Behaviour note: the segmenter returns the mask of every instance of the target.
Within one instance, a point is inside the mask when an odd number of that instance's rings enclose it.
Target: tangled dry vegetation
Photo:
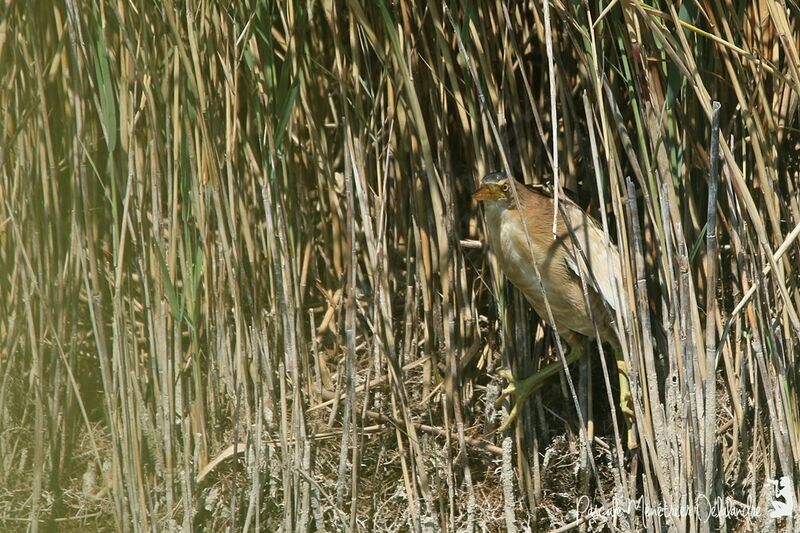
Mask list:
[[[800,180],[798,176],[799,7],[771,0],[479,2],[296,1],[24,2],[0,2],[0,317],[0,531],[474,531],[650,529],[656,531],[800,529],[800,514],[770,519],[778,478],[800,488],[800,420],[798,396]],[[632,461],[621,447],[613,408],[616,383],[597,353],[534,396],[511,433],[497,434],[500,365],[522,376],[555,359],[552,337],[503,277],[483,244],[482,218],[469,196],[479,177],[496,169],[567,192],[602,221],[622,252],[631,325],[625,336],[642,451]],[[704,521],[707,503],[723,503],[728,512]]]

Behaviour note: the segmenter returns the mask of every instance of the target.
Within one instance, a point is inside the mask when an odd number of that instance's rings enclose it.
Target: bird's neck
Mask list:
[[[493,201],[484,203],[485,211],[485,215],[488,224],[493,226],[500,223],[504,214],[506,215],[510,212],[516,213],[516,209],[512,208],[504,202],[496,201]]]

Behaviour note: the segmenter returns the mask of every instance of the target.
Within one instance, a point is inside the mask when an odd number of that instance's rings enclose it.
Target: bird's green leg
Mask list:
[[[627,447],[629,451],[633,450],[639,446],[636,437],[632,397],[630,387],[630,383],[626,364],[621,350],[615,349],[615,356],[619,382],[620,392],[620,398],[619,400],[620,408],[626,420],[627,432]]]
[[[519,414],[527,398],[542,386],[546,380],[562,371],[563,367],[561,361],[550,364],[534,374],[524,379],[520,380],[515,379],[509,370],[505,369],[498,370],[498,374],[503,378],[510,383],[502,392],[496,403],[497,406],[511,393],[516,394],[516,400],[512,409],[509,415],[503,422],[497,431],[502,432],[506,430]],[[575,343],[574,346],[566,356],[566,363],[569,365],[581,359],[586,354],[579,343]]]

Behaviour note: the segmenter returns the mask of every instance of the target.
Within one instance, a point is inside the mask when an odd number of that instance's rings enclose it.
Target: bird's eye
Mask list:
[[[502,191],[504,192],[508,192],[509,190],[509,186],[507,183],[502,186]]]

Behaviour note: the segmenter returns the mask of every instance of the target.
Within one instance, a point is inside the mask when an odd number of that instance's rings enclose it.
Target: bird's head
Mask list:
[[[472,193],[472,198],[479,202],[488,201],[493,202],[498,201],[512,203],[512,194],[510,181],[504,172],[493,172],[483,177],[479,188]]]

